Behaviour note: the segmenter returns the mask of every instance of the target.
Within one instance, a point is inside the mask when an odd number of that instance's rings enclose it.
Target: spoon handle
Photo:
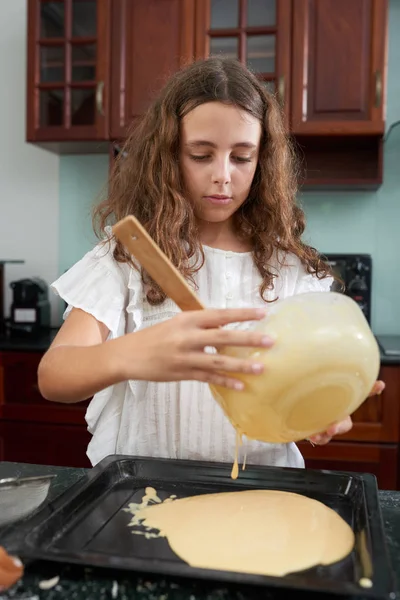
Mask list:
[[[134,216],[130,215],[121,220],[113,226],[113,233],[129,252],[138,260],[141,265],[153,279],[162,289],[177,305],[183,311],[203,310],[204,307],[197,296],[180,273],[150,236],[144,228]]]

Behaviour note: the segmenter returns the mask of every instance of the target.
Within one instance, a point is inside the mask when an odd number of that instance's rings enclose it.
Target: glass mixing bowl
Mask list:
[[[297,295],[269,305],[267,316],[261,322],[245,324],[246,328],[261,331],[275,340],[274,346],[269,349],[242,348],[234,347],[224,348],[219,352],[231,356],[251,358],[264,363],[265,371],[260,375],[234,375],[245,383],[245,390],[240,392],[217,386],[210,386],[214,396],[237,431],[249,438],[271,443],[283,443],[301,440],[326,430],[332,424],[352,414],[368,396],[378,375],[380,364],[379,347],[361,310],[353,300],[342,294],[331,292],[312,292]]]

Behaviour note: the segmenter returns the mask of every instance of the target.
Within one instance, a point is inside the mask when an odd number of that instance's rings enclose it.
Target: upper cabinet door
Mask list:
[[[384,133],[387,36],[388,0],[296,0],[293,4],[293,69],[292,92],[292,131],[296,134],[380,134]]]
[[[177,71],[185,64],[193,60],[194,44],[194,0],[113,0],[112,8],[113,12],[112,48],[111,139],[122,139],[126,137],[129,124],[144,112],[170,75]]]
[[[109,137],[108,100],[109,84],[108,86],[110,45],[110,0],[28,0],[28,64],[27,87],[27,141],[44,142],[87,140],[105,140]]]
[[[276,92],[287,119],[290,113],[291,20],[292,4],[291,0],[196,0],[196,59],[215,55],[236,58],[251,69],[270,91]]]

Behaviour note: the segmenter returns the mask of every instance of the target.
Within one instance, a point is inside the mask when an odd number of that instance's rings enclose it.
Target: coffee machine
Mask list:
[[[37,337],[46,330],[50,329],[50,304],[48,296],[48,287],[45,281],[39,278],[27,278],[12,282],[11,281],[10,286],[12,290],[12,301],[10,315],[10,319],[8,325],[9,335],[15,337]]]

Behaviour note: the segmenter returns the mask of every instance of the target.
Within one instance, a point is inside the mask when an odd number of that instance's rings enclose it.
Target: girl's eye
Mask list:
[[[209,156],[207,155],[190,155],[190,158],[195,161],[203,161],[209,158]]]
[[[249,157],[235,157],[234,160],[241,163],[247,162],[251,162],[252,159]]]
[[[189,155],[192,160],[200,162],[203,161],[210,159],[212,157],[209,155]],[[231,159],[236,162],[241,163],[251,162],[253,158],[249,157],[232,156]]]

